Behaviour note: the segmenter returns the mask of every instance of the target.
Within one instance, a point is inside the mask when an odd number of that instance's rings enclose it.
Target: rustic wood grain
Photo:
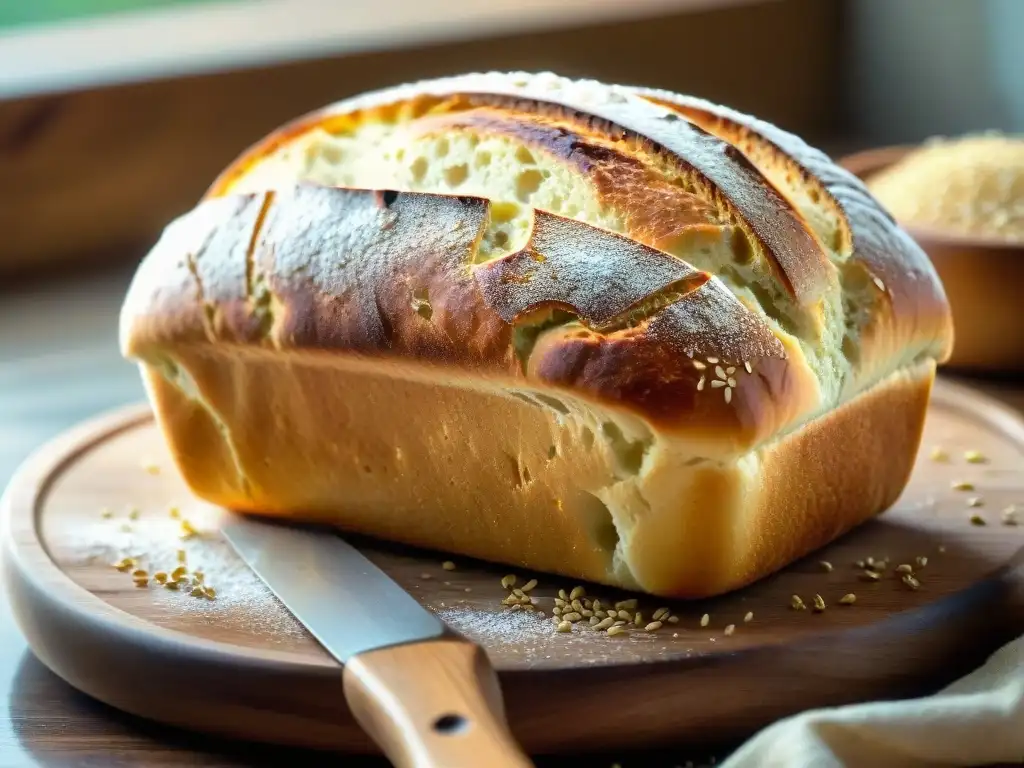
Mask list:
[[[501,567],[460,561],[453,572],[441,567],[441,556],[360,543],[375,562],[456,630],[483,645],[501,678],[510,723],[517,738],[534,753],[588,749],[598,738],[606,749],[741,738],[763,725],[803,708],[925,692],[966,672],[1024,627],[1020,582],[1024,529],[1000,525],[998,510],[1023,500],[1024,423],[1013,413],[967,390],[939,384],[926,430],[925,445],[940,444],[950,453],[950,463],[932,461],[926,446],[907,492],[893,510],[807,560],[742,592],[710,601],[670,604],[680,622],[614,639],[579,624],[571,634],[556,633],[550,620],[502,606]],[[40,658],[75,686],[125,711],[195,730],[280,743],[355,750],[370,749],[338,693],[337,666],[272,597],[215,532],[220,511],[189,496],[144,408],[104,417],[58,439],[22,471],[8,493],[7,574],[15,614]],[[202,533],[184,542],[189,566],[201,567],[218,592],[214,602],[150,585],[140,589],[109,564],[126,555],[137,556],[150,573],[175,567],[180,522],[169,515],[173,506]],[[853,563],[869,556],[890,560],[883,579],[876,583],[863,582]],[[556,591],[574,584],[536,574],[539,607],[549,614]],[[913,563],[922,587],[911,591],[892,572],[899,563]],[[823,613],[790,610],[793,593],[810,607],[816,593],[829,604]],[[626,596],[592,585],[587,590],[609,601]],[[951,489],[955,478],[975,483],[973,494]],[[639,608],[648,618],[661,602],[641,598]],[[966,450],[982,451],[986,463],[966,463]],[[853,592],[858,598],[855,606],[838,606],[840,596]],[[973,512],[985,516],[988,526],[971,526]],[[983,498],[984,507],[968,508],[969,495]]]

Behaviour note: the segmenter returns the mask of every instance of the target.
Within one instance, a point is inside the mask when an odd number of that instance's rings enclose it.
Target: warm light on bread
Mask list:
[[[123,353],[139,361],[160,424],[187,482],[203,498],[238,509],[330,524],[388,539],[670,596],[700,597],[739,587],[782,567],[888,507],[902,491],[914,461],[936,363],[949,355],[953,332],[944,292],[928,260],[855,179],[798,139],[760,121],[693,98],[544,75],[487,74],[425,82],[364,95],[302,118],[258,143],[228,168],[194,210],[172,224],[139,269],[121,313]]]
[[[1024,242],[1024,138],[990,133],[946,139],[936,139],[910,152],[899,161],[870,177],[867,183],[872,193],[903,225],[926,226],[963,235],[1001,238],[1009,242]]]

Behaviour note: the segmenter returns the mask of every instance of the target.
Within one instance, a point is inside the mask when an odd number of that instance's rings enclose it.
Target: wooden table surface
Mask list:
[[[44,441],[77,422],[107,408],[142,399],[142,391],[134,369],[119,358],[116,343],[117,311],[131,271],[123,269],[102,274],[70,277],[62,282],[11,287],[0,293],[0,486],[6,481],[27,453]],[[335,757],[210,740],[129,718],[76,692],[43,667],[28,650],[4,600],[0,596],[0,768],[20,768],[24,766],[121,768],[129,766],[270,766],[295,761],[308,766],[339,764]],[[586,758],[587,765],[655,768],[710,763],[707,752],[686,748],[686,734],[680,734],[680,748],[666,752],[620,755],[603,752]],[[1024,383],[970,382],[1024,410]],[[378,759],[344,760],[346,766],[386,766]],[[563,758],[540,762],[541,766],[565,764]],[[727,749],[717,750],[719,761]]]

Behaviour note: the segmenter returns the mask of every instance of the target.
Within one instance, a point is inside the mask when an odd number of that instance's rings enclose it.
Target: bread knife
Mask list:
[[[397,768],[463,768],[484,766],[522,768],[533,765],[516,743],[507,726],[498,678],[481,648],[453,631],[334,531],[290,526],[236,514],[227,514],[221,529],[230,545],[304,627],[342,665],[343,693],[357,722]]]

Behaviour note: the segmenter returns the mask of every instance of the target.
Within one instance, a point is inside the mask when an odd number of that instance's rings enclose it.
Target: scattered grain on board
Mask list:
[[[625,632],[626,631],[624,627],[620,625],[613,625],[607,629],[607,634],[610,636],[616,636]]]
[[[917,565],[922,568],[928,565],[928,558],[925,556],[917,556],[916,561]]]
[[[744,623],[750,623],[753,619],[755,614],[751,611],[746,613],[743,619]]]
[[[949,454],[946,450],[939,446],[936,446],[931,449],[930,456],[931,460],[937,462],[946,462],[950,459]]]
[[[876,572],[869,570],[864,570],[861,575],[861,580],[876,582],[880,580],[880,574]]]
[[[856,595],[852,593],[849,593],[840,598],[839,603],[842,605],[853,605],[856,601]]]
[[[529,592],[536,587],[538,583],[537,579],[531,579],[523,585],[522,590],[524,593]]]
[[[664,624],[660,621],[652,621],[645,626],[645,631],[650,632],[654,632],[661,628]]]
[[[983,526],[987,524],[984,518],[977,514],[973,514],[969,519],[971,524],[977,526]]]
[[[453,561],[443,561],[442,566],[443,570],[448,571],[453,571],[457,568]]]
[[[900,564],[895,569],[897,573],[902,574],[913,573],[913,567],[909,564]]]
[[[517,582],[517,576],[513,574],[509,574],[504,576],[501,580],[501,587],[508,589],[514,587]]]
[[[569,594],[569,601],[576,599],[582,598],[587,594],[583,586],[575,586]]]
[[[724,629],[724,633],[726,636],[730,636],[734,634],[735,630],[735,624],[728,624]]]
[[[804,602],[800,596],[795,594],[791,596],[790,607],[794,610],[806,610],[806,606]]]
[[[987,462],[987,458],[979,451],[975,450],[967,450],[964,454],[965,460],[969,463],[981,464]]]
[[[951,483],[952,490],[961,491],[973,491],[975,488],[974,484],[968,481],[960,480],[956,480]]]
[[[815,594],[813,600],[813,607],[814,611],[819,613],[825,611],[827,606],[823,598],[820,594]]]
[[[710,622],[710,615],[706,613],[701,617],[700,626],[705,629],[709,624]]]
[[[1001,514],[1001,519],[1003,524],[1009,526],[1015,526],[1019,524],[1019,515],[1017,507],[1014,505],[1010,505],[1003,510]]]
[[[970,508],[979,508],[984,506],[984,499],[981,497],[970,497],[967,501],[967,506]]]
[[[572,624],[567,620],[563,620],[558,623],[557,627],[557,631],[561,633],[566,633],[572,631]]]
[[[913,590],[917,590],[920,586],[920,582],[913,575],[907,574],[902,577],[902,582],[908,587]]]

